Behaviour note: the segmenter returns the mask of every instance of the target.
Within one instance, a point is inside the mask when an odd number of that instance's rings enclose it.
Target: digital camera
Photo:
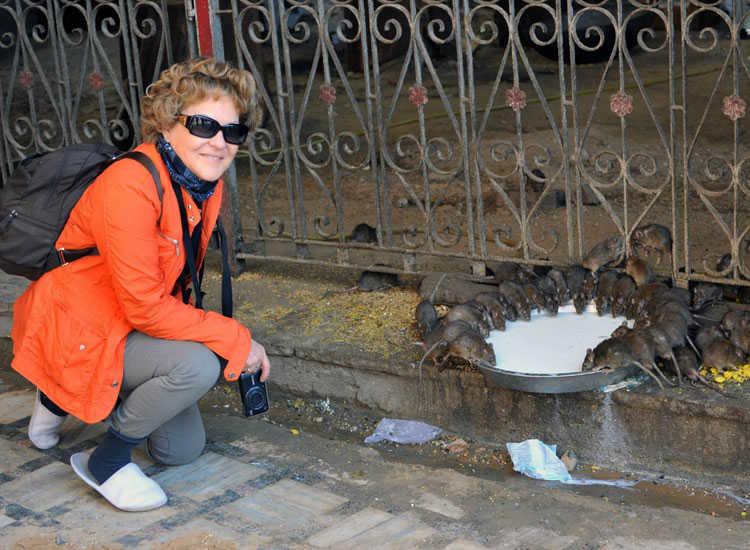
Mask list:
[[[267,412],[269,408],[269,402],[268,393],[265,382],[260,381],[261,371],[254,373],[243,372],[238,380],[238,385],[243,405],[245,417],[249,417]]]

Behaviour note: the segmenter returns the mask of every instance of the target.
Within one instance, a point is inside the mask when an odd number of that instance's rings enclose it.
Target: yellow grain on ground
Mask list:
[[[721,371],[714,367],[703,367],[700,372],[705,378],[720,385],[729,382],[740,384],[750,380],[750,364],[745,364],[732,369]]]
[[[251,328],[261,325],[269,334],[293,328],[305,336],[322,335],[330,342],[349,344],[361,350],[389,357],[419,339],[414,326],[414,311],[420,299],[415,289],[398,287],[383,291],[366,292],[346,287],[340,283],[303,279],[276,274],[262,273],[245,273],[233,280],[237,319]],[[218,278],[211,277],[211,283],[218,284]]]

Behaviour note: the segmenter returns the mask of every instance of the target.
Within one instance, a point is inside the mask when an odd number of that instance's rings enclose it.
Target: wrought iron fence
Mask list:
[[[267,119],[238,157],[236,213],[243,229],[240,255],[355,265],[383,264],[394,269],[424,271],[438,264],[481,271],[488,261],[508,258],[524,262],[561,264],[579,261],[592,245],[610,235],[622,235],[630,252],[634,231],[647,224],[664,224],[674,237],[671,252],[660,266],[682,284],[690,280],[715,280],[748,284],[748,160],[745,90],[749,75],[744,4],[734,3],[729,14],[721,2],[626,0],[215,0],[226,56],[253,72],[259,82]],[[4,77],[0,82],[3,167],[29,149],[51,148],[73,140],[116,139],[137,127],[137,103],[143,88],[137,63],[143,39],[158,40],[158,53],[169,62],[174,57],[165,24],[166,2],[0,1],[0,9],[13,15],[21,38],[0,34],[0,53]],[[85,12],[86,25],[79,34],[68,32],[58,16],[67,9]],[[21,116],[13,115],[20,91],[29,110]],[[128,115],[130,124],[108,113],[115,103]],[[45,66],[34,51],[46,47],[54,52]],[[79,69],[71,69],[66,49],[80,55]],[[56,105],[42,117],[38,97]],[[55,24],[30,24],[32,11]],[[125,61],[113,63],[117,50]],[[82,115],[89,108],[98,116]]]
[[[193,35],[186,19],[186,5],[192,2],[159,0],[0,0],[0,136],[0,175],[5,178],[14,162],[31,153],[49,151],[70,143],[99,141],[113,143],[126,150],[138,143],[139,103],[145,88],[163,68],[195,51]]]

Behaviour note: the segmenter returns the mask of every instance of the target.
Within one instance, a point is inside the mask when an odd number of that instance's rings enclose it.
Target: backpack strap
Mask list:
[[[157,225],[160,224],[163,211],[163,188],[161,184],[159,172],[151,159],[145,154],[139,151],[130,151],[114,158],[103,167],[102,172],[113,163],[123,159],[129,159],[134,160],[141,164],[150,173],[155,185],[161,206],[160,212],[157,221]],[[97,255],[98,251],[96,247],[73,250],[57,249],[57,260],[59,263],[57,267],[78,259],[88,255]]]

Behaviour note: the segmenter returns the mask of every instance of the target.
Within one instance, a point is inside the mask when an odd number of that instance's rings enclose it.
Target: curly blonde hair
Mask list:
[[[150,143],[156,142],[160,133],[172,127],[177,121],[177,117],[183,110],[187,106],[218,94],[226,94],[231,98],[240,115],[240,120],[245,122],[253,130],[259,125],[261,115],[255,79],[249,71],[239,69],[213,58],[195,58],[172,65],[163,71],[158,80],[149,85],[141,101],[141,130],[143,141]]]

